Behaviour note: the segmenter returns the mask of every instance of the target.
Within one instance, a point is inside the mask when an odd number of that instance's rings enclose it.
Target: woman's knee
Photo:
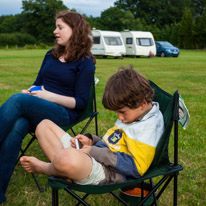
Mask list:
[[[19,102],[20,103],[25,101],[25,100],[28,96],[28,94],[19,93],[12,95],[9,99],[9,100],[12,104],[12,102],[15,104]]]
[[[30,108],[32,104],[32,98],[34,98],[30,95],[22,93],[18,93],[13,95],[1,106],[3,106],[5,111],[12,111],[17,109],[20,111],[18,112],[25,113],[30,112]]]
[[[24,103],[24,99],[25,95],[26,94],[18,93],[13,95],[1,106],[4,107],[4,111],[8,112],[9,111],[19,105],[20,108],[22,104],[23,101]]]

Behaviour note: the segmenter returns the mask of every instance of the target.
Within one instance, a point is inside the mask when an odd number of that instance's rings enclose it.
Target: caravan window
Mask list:
[[[122,45],[122,41],[121,41],[120,37],[104,37],[105,43],[108,45],[113,45],[117,46],[118,45]]]
[[[93,44],[100,44],[100,36],[94,36],[93,39]]]
[[[154,43],[152,39],[150,38],[137,38],[136,40],[136,44],[142,46],[150,46],[154,45]]]
[[[133,39],[131,38],[126,38],[126,44],[132,44],[133,43]]]

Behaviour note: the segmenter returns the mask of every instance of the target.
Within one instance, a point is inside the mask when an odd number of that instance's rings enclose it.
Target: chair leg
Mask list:
[[[173,193],[174,191],[174,196],[173,205],[176,206],[177,206],[177,174],[175,174],[174,177],[174,189]]]
[[[83,198],[80,197],[74,192],[70,189],[68,188],[63,189],[66,191],[73,197],[77,200],[78,200],[78,204],[77,205],[79,205],[79,203],[80,203],[85,206],[89,206],[89,204],[88,204],[83,200],[90,194],[86,194]]]
[[[95,124],[96,136],[98,136],[98,126],[97,117],[97,113],[95,116]]]
[[[21,153],[18,158],[16,162],[16,164],[18,163],[20,158],[25,155],[25,154],[27,150],[34,141],[36,138],[36,136],[32,133],[29,134],[32,136],[32,137],[28,144],[27,145],[23,150],[21,147],[20,153]],[[46,187],[41,187],[36,177],[33,173],[31,173],[34,180],[40,192],[41,192],[45,191],[48,187],[48,185],[44,186]]]
[[[93,119],[94,117],[95,119],[95,126],[96,134],[98,137],[98,133],[97,118],[97,114],[99,113],[96,113],[92,115],[84,127],[80,133],[81,134],[83,134]],[[76,133],[73,129],[72,127],[71,130],[74,136],[76,136]]]
[[[88,193],[84,195],[81,199],[84,201],[89,194]],[[81,204],[80,200],[76,205],[77,206],[81,205]]]
[[[18,158],[16,162],[16,165],[18,163],[20,158],[25,155],[25,153],[30,146],[36,138],[36,136],[31,134],[32,136],[32,137],[27,146],[23,149],[22,148],[20,149],[21,153]]]
[[[156,195],[156,191],[155,193],[154,191],[153,196],[155,206],[158,206]],[[154,184],[152,178],[150,179],[150,183],[152,187],[153,188],[154,188]]]
[[[121,198],[113,192],[110,192],[116,199],[120,201],[123,205],[128,206],[128,204]]]
[[[38,180],[36,176],[32,173],[31,174],[40,192],[44,192],[49,186],[49,184],[48,184],[43,187],[40,185]]]
[[[52,188],[52,206],[58,206],[58,189],[56,189]]]
[[[163,187],[161,189],[158,193],[157,196],[157,200],[158,200],[166,188],[169,183],[170,183],[173,178],[173,175],[169,176],[171,175],[165,175],[159,182],[157,185],[160,185],[158,187],[162,185],[164,183]]]

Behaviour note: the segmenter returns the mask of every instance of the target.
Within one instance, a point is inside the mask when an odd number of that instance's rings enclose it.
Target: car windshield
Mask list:
[[[167,42],[160,42],[160,44],[164,47],[174,47],[171,43]]]
[[[121,41],[120,37],[104,37],[105,43],[108,45],[116,45],[114,46],[118,45],[122,45],[122,41]]]

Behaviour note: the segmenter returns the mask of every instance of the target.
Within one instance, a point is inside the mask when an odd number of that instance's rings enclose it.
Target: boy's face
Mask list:
[[[135,121],[145,112],[144,109],[145,108],[144,105],[142,105],[134,109],[130,109],[129,107],[123,107],[122,109],[115,111],[118,115],[118,119],[122,121],[124,123],[131,123]]]

